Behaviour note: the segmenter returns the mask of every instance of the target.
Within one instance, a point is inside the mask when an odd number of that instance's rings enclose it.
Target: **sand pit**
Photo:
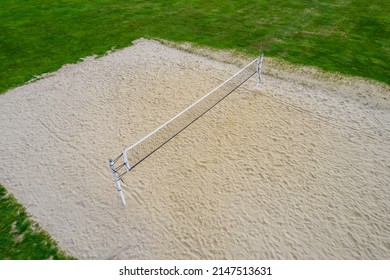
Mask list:
[[[389,87],[372,82],[323,73],[309,68],[291,67],[266,58],[262,87],[256,89],[256,79],[252,79],[124,177],[124,191],[128,206],[124,208],[116,191],[107,160],[141,138],[239,70],[238,66],[173,48],[155,41],[139,40],[135,45],[99,58],[88,58],[78,64],[65,66],[58,71],[39,80],[11,90],[0,97],[0,154],[3,162],[0,166],[0,182],[22,202],[33,216],[58,242],[64,250],[76,257],[84,259],[375,259],[390,259],[390,116]]]

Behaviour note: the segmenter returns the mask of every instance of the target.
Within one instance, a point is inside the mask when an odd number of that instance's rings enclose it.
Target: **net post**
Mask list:
[[[131,168],[130,167],[129,162],[128,164],[127,150],[124,150],[123,155],[123,159],[125,164],[126,172],[129,172]]]
[[[118,174],[116,170],[115,171],[114,163],[112,159],[109,159],[109,164],[111,169],[113,173],[114,181],[115,179],[115,184],[121,198],[123,205],[126,205],[126,203],[122,190],[120,182],[120,179]]]
[[[260,74],[261,76],[262,67],[264,56],[264,54],[262,54],[258,57],[257,62],[256,72],[257,74],[257,87],[261,86],[260,85],[261,79]]]

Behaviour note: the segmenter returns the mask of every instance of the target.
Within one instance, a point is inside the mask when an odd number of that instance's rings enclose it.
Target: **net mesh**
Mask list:
[[[254,75],[257,74],[258,60],[254,60],[236,74],[203,97],[189,107],[141,140],[127,149],[114,161],[116,161],[124,154],[124,160],[128,162],[128,171],[136,166],[170,140],[216,105]],[[119,166],[117,170],[121,169],[126,164],[124,163]]]

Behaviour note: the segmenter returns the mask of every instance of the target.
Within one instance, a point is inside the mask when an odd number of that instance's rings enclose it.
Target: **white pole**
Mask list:
[[[260,77],[262,69],[263,60],[264,58],[264,54],[261,54],[257,60],[257,87],[259,87],[261,81],[261,77]]]
[[[110,159],[109,162],[110,167],[113,173],[114,178],[116,186],[117,189],[121,198],[123,205],[126,205],[126,203],[122,190],[120,182],[120,179],[118,175],[117,171],[115,171],[114,163],[113,160]]]
[[[128,172],[130,171],[130,166],[128,162],[127,151],[126,149],[123,153],[123,157],[127,173]]]

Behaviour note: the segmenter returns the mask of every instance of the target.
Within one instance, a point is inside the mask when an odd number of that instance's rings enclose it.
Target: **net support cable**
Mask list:
[[[227,80],[202,97],[185,109],[144,137],[126,149],[117,157],[113,160],[109,159],[109,165],[114,177],[115,184],[121,198],[123,205],[126,205],[120,181],[123,176],[169,141],[215,106],[253,76],[257,73],[257,86],[259,86],[261,81],[261,74],[264,55],[262,54]],[[123,163],[117,163],[122,157]],[[118,171],[124,167],[122,174]]]

